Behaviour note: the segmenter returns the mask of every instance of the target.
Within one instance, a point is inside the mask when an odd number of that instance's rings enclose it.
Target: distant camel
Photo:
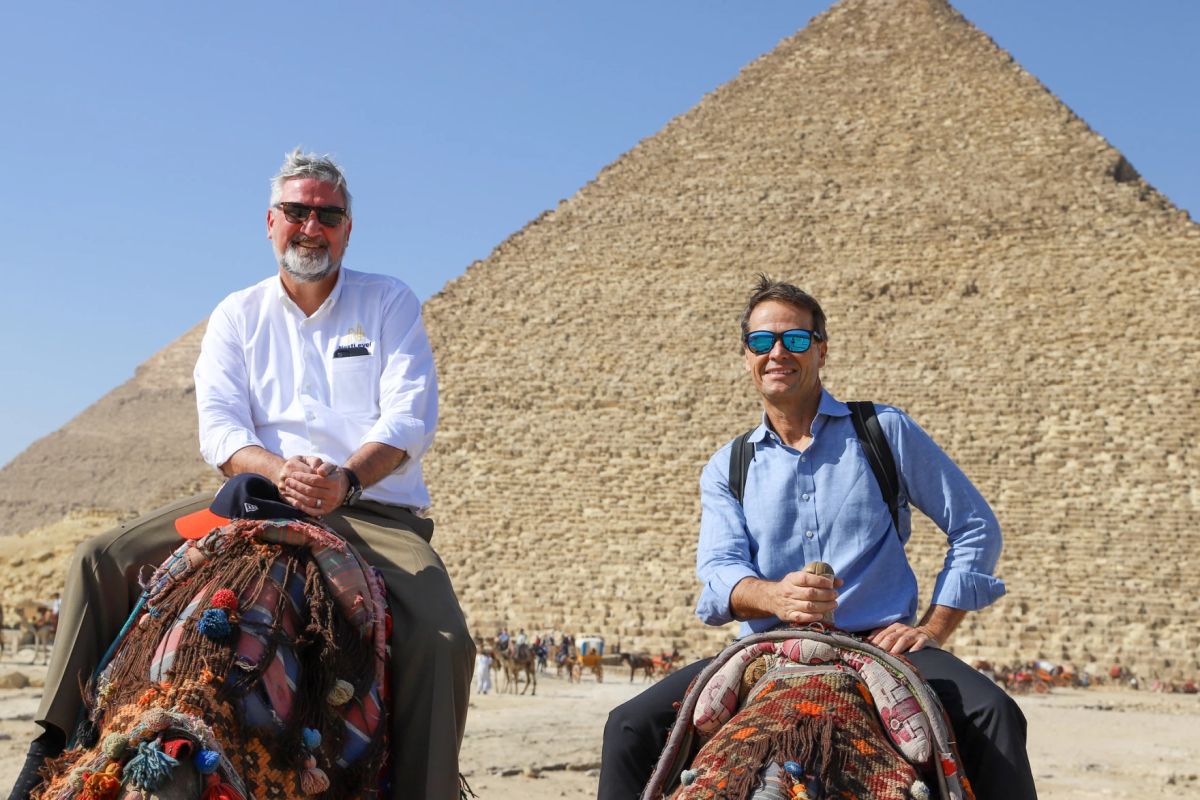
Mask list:
[[[643,682],[654,679],[655,668],[654,661],[648,654],[642,653],[622,653],[621,658],[622,662],[628,664],[630,668],[630,682],[632,682],[636,673],[639,669],[643,671]]]
[[[526,644],[519,647],[496,650],[496,659],[503,669],[505,676],[505,682],[504,689],[516,693],[521,674],[525,675],[525,684],[519,694],[524,694],[527,689],[532,689],[531,695],[536,695],[536,656],[531,648]]]
[[[17,639],[18,648],[21,641],[27,637],[33,640],[33,658],[32,663],[37,663],[41,660],[48,663],[51,646],[54,640],[57,621],[56,617],[49,608],[33,602],[28,602],[17,608],[18,623],[20,632]]]
[[[565,648],[559,650],[555,655],[556,673],[556,677],[561,677],[565,669],[569,683],[571,681],[572,669],[575,663],[577,655],[573,648]]]

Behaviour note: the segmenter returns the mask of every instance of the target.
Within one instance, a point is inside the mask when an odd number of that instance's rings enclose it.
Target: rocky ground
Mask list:
[[[1200,798],[1200,696],[1160,694],[1112,689],[1056,689],[1049,694],[1018,699],[1029,720],[1030,752],[1042,800],[1090,800],[1102,798]],[[473,789],[482,798],[519,798],[525,800],[595,797],[602,730],[608,709],[644,688],[613,676],[601,684],[589,676],[579,685],[546,674],[539,679],[536,696],[473,695],[463,755],[463,768]],[[27,648],[15,654],[7,651],[0,663],[0,789],[6,791],[20,767],[40,694],[44,666],[32,664],[33,652]]]

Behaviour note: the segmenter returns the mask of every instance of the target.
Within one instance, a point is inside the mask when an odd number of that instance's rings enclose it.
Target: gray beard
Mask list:
[[[317,282],[336,271],[341,264],[331,262],[327,249],[323,249],[317,253],[306,253],[294,244],[290,243],[279,259],[279,263],[286,273],[302,283]]]

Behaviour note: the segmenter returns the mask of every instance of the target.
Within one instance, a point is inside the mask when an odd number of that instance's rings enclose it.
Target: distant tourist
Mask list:
[[[895,407],[880,405],[875,408],[902,483],[895,521],[864,454],[847,407],[824,389],[820,375],[829,348],[824,315],[817,301],[797,287],[761,277],[742,314],[740,321],[744,366],[762,401],[763,420],[748,439],[753,447],[741,503],[730,490],[731,443],[719,450],[704,468],[700,482],[702,511],[696,567],[703,585],[696,612],[708,624],[719,625],[740,619],[742,636],[779,626],[812,624],[836,609],[835,624],[890,652],[907,656],[939,695],[951,717],[968,776],[980,800],[1036,798],[1025,746],[1025,721],[1018,707],[999,687],[940,647],[968,611],[985,607],[1004,594],[1004,585],[993,574],[1001,549],[1000,529],[988,504],[963,473],[915,422]],[[686,688],[711,658],[678,670],[611,713],[605,729],[599,792],[601,800],[636,798],[646,784]],[[933,602],[917,623],[917,582],[903,548],[910,535],[910,504],[926,513],[948,536],[946,566],[932,590]],[[799,571],[808,562],[820,560],[832,564],[839,580]]]
[[[475,664],[475,674],[477,685],[477,690],[480,695],[484,695],[488,694],[492,687],[491,671],[493,659],[490,653],[480,648],[477,652]]]
[[[430,544],[434,523],[424,515],[430,502],[419,461],[432,442],[438,417],[437,379],[417,296],[397,278],[342,268],[352,229],[351,199],[343,174],[333,160],[295,150],[272,180],[266,224],[278,272],[222,301],[211,316],[195,371],[201,455],[227,477],[251,472],[267,476],[290,504],[333,528],[383,573],[392,607],[390,725],[392,784],[412,797],[458,799],[460,787],[458,752],[464,730],[475,650],[444,565]],[[77,548],[62,599],[62,623],[36,719],[45,732],[33,743],[11,796],[23,800],[40,781],[36,772],[46,758],[59,754],[77,721],[82,703],[80,690],[130,614],[139,594],[137,575],[147,565],[159,565],[180,543],[173,526],[178,518],[209,506],[212,496],[198,494],[89,541]],[[190,169],[212,169],[210,160],[197,158]]]

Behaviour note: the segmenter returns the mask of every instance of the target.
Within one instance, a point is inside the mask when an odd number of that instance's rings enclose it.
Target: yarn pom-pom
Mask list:
[[[689,769],[682,772],[680,776],[681,783],[685,786],[692,785],[698,776],[698,771]]]
[[[141,722],[149,731],[158,732],[164,731],[174,723],[174,720],[170,713],[165,710],[160,708],[148,710],[142,717]]]
[[[115,761],[121,759],[125,752],[128,746],[128,741],[127,737],[119,733],[114,732],[107,735],[104,739],[102,749],[105,756]]]
[[[342,679],[338,679],[335,685],[329,692],[327,696],[327,701],[329,705],[337,707],[343,705],[348,702],[354,697],[354,688],[352,684]]]
[[[110,762],[103,771],[93,773],[87,776],[80,797],[95,800],[114,800],[121,789],[121,781],[119,775],[122,766],[116,762]]]
[[[216,591],[211,598],[210,605],[214,608],[222,609],[228,611],[236,611],[238,607],[238,597],[231,589],[223,588]]]
[[[325,772],[319,768],[314,767],[303,769],[300,777],[301,791],[308,795],[315,795],[326,791],[330,785],[329,779]]]
[[[928,786],[922,780],[916,780],[909,791],[914,800],[931,800],[932,795]]]
[[[82,791],[86,779],[91,773],[81,768],[76,768],[70,775],[68,779],[69,786],[77,792]]]
[[[233,631],[226,611],[218,608],[210,608],[203,612],[199,621],[198,626],[201,633],[212,640],[218,641],[228,638]]]
[[[210,749],[200,749],[193,758],[193,763],[201,774],[208,775],[214,772],[218,767],[220,763],[220,753]]]
[[[312,751],[320,747],[322,739],[320,731],[313,728],[305,727],[302,732],[303,742],[306,749]]]
[[[138,752],[124,767],[124,779],[131,787],[153,792],[170,779],[171,771],[179,762],[162,751],[157,740],[139,743]]]
[[[221,783],[217,783],[207,787],[201,795],[200,800],[241,800],[241,796],[232,787],[227,784]]]
[[[74,740],[80,749],[91,749],[99,742],[99,727],[90,719],[84,717],[79,723],[75,731]]]

